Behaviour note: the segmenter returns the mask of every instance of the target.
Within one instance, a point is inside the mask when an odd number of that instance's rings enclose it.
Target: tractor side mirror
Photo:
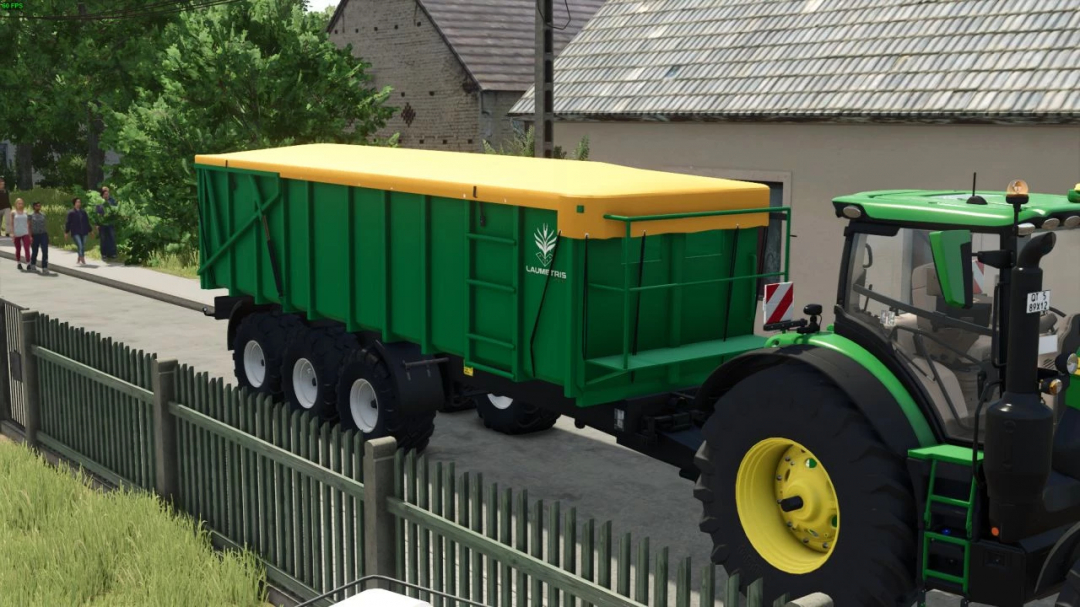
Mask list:
[[[950,307],[970,308],[973,303],[972,237],[970,230],[950,230],[931,232],[929,236],[935,269],[944,300]]]

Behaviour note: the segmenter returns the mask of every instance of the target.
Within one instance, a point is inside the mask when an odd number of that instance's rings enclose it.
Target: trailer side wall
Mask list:
[[[620,354],[631,341],[639,354],[752,334],[757,281],[715,282],[627,293],[626,287],[695,283],[756,273],[759,229],[647,235],[643,252],[640,232],[630,239],[582,240],[558,237],[554,210],[279,178],[277,174],[199,165],[203,288],[228,288],[231,295],[249,295],[258,303],[278,304],[311,320],[330,319],[343,323],[349,331],[374,331],[386,342],[407,341],[419,344],[425,353],[447,353],[462,357],[466,366],[519,381],[539,379],[562,386],[565,394],[584,406],[698,384],[725,356],[686,361],[615,373],[593,361]]]

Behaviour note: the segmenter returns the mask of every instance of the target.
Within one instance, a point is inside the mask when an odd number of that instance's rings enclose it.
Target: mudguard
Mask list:
[[[257,306],[251,297],[215,297],[215,319],[228,318],[227,335],[227,350],[233,350],[236,333],[242,320],[247,316],[254,312],[268,310],[272,308],[271,306]],[[223,316],[227,309],[228,316]]]
[[[719,367],[700,388],[695,399],[695,408],[710,412],[717,399],[742,379],[766,368],[784,364],[796,364],[808,366],[825,376],[844,391],[889,448],[898,455],[905,457],[910,449],[937,444],[932,431],[925,417],[911,401],[904,403],[888,388],[880,375],[889,371],[878,368],[872,372],[866,365],[838,349],[803,342],[782,347],[769,347],[744,353]],[[899,383],[893,375],[892,382]]]
[[[404,413],[411,415],[428,413],[439,410],[446,400],[445,386],[437,359],[429,355],[422,355],[420,346],[407,342],[396,342],[387,344],[376,340],[373,345],[384,359],[391,373],[398,397],[398,401]]]
[[[1044,563],[1035,588],[1035,596],[1041,596],[1059,587],[1066,579],[1074,565],[1080,564],[1080,523],[1068,530],[1057,542]]]

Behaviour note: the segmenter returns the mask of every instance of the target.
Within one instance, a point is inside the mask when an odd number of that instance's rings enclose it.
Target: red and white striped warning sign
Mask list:
[[[785,282],[765,285],[764,303],[764,323],[768,325],[791,320],[793,316],[793,303],[794,291],[792,282]]]
[[[986,281],[985,266],[983,262],[974,259],[972,260],[973,278],[973,294],[982,294],[986,292],[986,288],[985,281]]]

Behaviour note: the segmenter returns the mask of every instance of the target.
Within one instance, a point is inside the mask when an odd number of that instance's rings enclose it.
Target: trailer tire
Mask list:
[[[743,592],[750,583],[763,577],[765,588],[782,589],[795,597],[823,591],[840,607],[910,605],[915,593],[914,584],[918,533],[914,497],[902,457],[893,454],[841,389],[818,372],[794,362],[769,368],[746,377],[717,400],[715,410],[703,427],[704,442],[694,458],[700,473],[694,493],[704,508],[700,528],[712,537],[712,560],[731,573],[739,572]],[[814,500],[805,507],[801,501],[777,506],[780,497],[789,498],[796,489]]]
[[[337,406],[341,427],[345,429],[358,430],[366,440],[390,436],[396,439],[399,449],[421,451],[427,446],[434,431],[435,412],[410,415],[403,412],[391,369],[375,347],[354,351],[345,360],[340,371],[337,392]]]
[[[486,427],[501,433],[509,435],[517,435],[534,433],[550,429],[559,418],[560,414],[552,412],[532,404],[513,398],[491,394],[475,397],[476,411]]]
[[[281,358],[291,331],[301,324],[295,316],[282,314],[277,312],[257,312],[245,316],[240,322],[234,337],[233,348],[234,373],[239,386],[259,393],[278,397],[282,396],[281,375]]]
[[[325,420],[337,420],[337,397],[338,377],[344,358],[360,347],[357,338],[340,327],[322,328],[311,328],[301,325],[292,331],[282,359],[281,371],[283,392],[286,400],[294,409],[309,412]]]

